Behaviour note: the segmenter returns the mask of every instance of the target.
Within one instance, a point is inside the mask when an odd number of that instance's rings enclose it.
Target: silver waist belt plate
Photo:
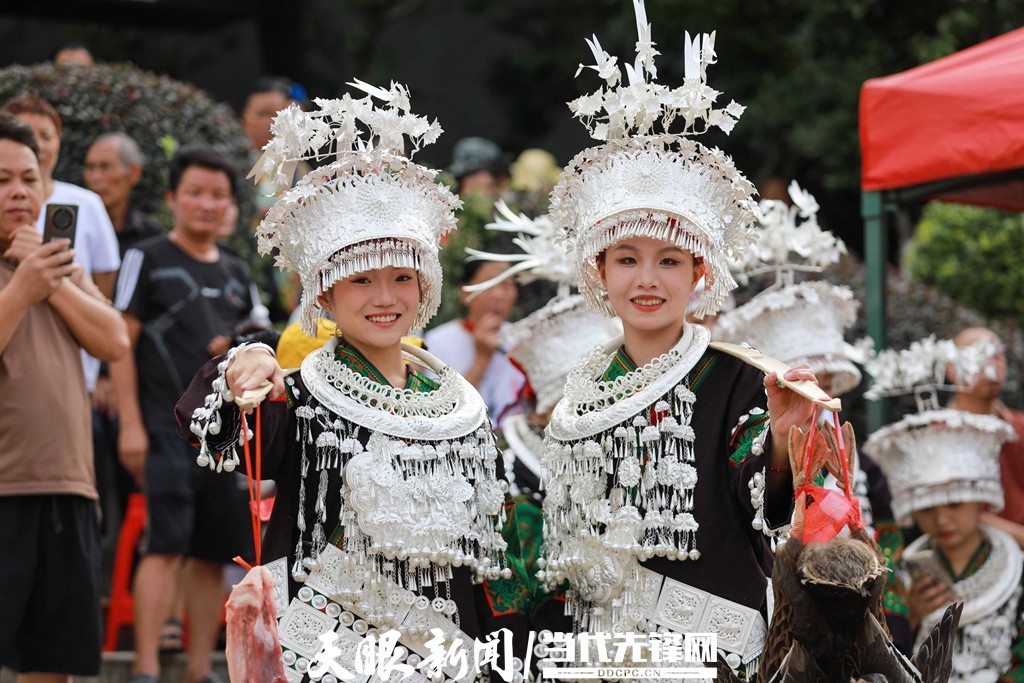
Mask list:
[[[759,611],[657,573],[645,568],[641,568],[642,585],[649,586],[660,584],[656,600],[652,600],[654,591],[649,592],[644,611],[649,621],[659,626],[681,633],[716,633],[718,648],[739,655],[744,662],[750,661],[759,655],[764,646],[767,634],[767,624]]]
[[[283,649],[286,676],[291,683],[300,681],[315,659],[321,647],[320,634],[334,630],[338,636],[335,646],[340,650],[336,662],[354,674],[355,650],[370,631],[378,631],[377,619],[364,611],[357,597],[376,592],[377,604],[387,603],[389,613],[386,625],[380,627],[380,632],[395,628],[401,633],[398,642],[423,659],[431,652],[424,644],[433,636],[425,632],[435,627],[446,633],[446,644],[459,637],[465,644],[474,642],[444,612],[418,603],[426,601],[390,580],[378,580],[372,588],[363,568],[349,565],[340,561],[342,553],[329,544],[318,558],[319,566],[312,570],[298,597],[287,600],[287,567],[283,558],[268,565],[274,575],[276,590],[278,579],[283,583],[285,596],[277,595],[279,639]],[[417,672],[405,679],[408,683],[428,683],[429,679]],[[443,669],[450,679],[459,673],[453,663],[446,662]],[[471,671],[459,681],[470,681],[476,678],[476,672]],[[370,677],[357,674],[351,683],[361,683]],[[418,632],[412,636],[405,630],[412,628]]]

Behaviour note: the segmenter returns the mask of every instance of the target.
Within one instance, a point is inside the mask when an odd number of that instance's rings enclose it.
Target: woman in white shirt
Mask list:
[[[425,333],[425,341],[430,351],[459,372],[478,390],[485,400],[492,423],[497,428],[505,415],[522,411],[518,401],[525,382],[525,376],[508,358],[498,341],[500,332],[507,322],[518,296],[517,287],[513,278],[507,278],[497,285],[472,297],[464,292],[459,295],[466,307],[465,317],[447,322]],[[479,260],[466,262],[459,287],[484,282],[498,276],[509,267],[507,263]]]

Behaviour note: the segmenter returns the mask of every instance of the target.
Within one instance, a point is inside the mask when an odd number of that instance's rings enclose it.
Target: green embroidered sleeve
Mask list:
[[[513,498],[515,505],[515,512],[522,548],[523,561],[528,571],[532,574],[535,570],[536,561],[540,556],[540,549],[542,544],[543,524],[542,507],[540,502],[528,495],[522,494]]]
[[[730,461],[733,467],[739,468],[750,455],[754,444],[769,426],[769,414],[763,411],[757,414],[753,413],[748,415],[746,420],[738,427],[732,439]]]
[[[904,548],[904,541],[902,532],[894,520],[875,520],[873,525],[875,529],[878,544],[884,556],[886,567],[889,571],[883,596],[884,601],[883,608],[886,614],[894,615],[905,618],[909,616],[906,587],[898,570],[901,562]]]
[[[542,543],[543,526],[542,505],[540,501],[527,493],[511,496],[515,506],[515,513],[521,545],[523,562],[531,578],[536,570],[535,564],[540,555],[540,551]],[[503,431],[499,429],[495,432],[499,451],[504,452],[511,448]]]
[[[523,559],[515,503],[511,496],[506,495],[505,504],[505,520],[502,530],[502,535],[507,544],[505,555],[506,564],[512,573],[510,578],[484,581],[483,588],[493,615],[498,616],[514,613],[529,615],[532,608],[535,595],[539,592],[538,583],[535,577],[528,573]]]

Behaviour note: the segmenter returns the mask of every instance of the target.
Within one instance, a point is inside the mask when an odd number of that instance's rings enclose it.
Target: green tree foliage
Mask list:
[[[248,143],[232,111],[192,85],[144,71],[130,64],[99,64],[93,67],[56,67],[46,63],[28,67],[13,66],[0,70],[0,104],[22,94],[36,94],[54,105],[64,121],[60,157],[54,176],[81,185],[84,160],[88,148],[97,137],[106,132],[123,131],[136,140],[147,159],[142,178],[132,195],[135,206],[143,211],[158,213],[163,206],[169,159],[177,148],[190,145],[210,146],[226,155],[236,167],[239,192],[240,225],[248,225],[254,209],[254,190],[251,181],[243,180],[249,168]],[[249,229],[238,229],[230,245],[249,260],[256,255],[254,240]]]
[[[860,221],[858,210],[859,177],[858,108],[860,88],[866,80],[903,71],[1024,25],[1024,4],[1016,0],[935,0],[925,3],[872,0],[783,0],[751,3],[738,0],[646,0],[647,12],[658,51],[659,80],[666,83],[682,83],[683,32],[716,32],[719,63],[708,68],[710,86],[749,107],[730,137],[708,134],[706,142],[722,147],[736,158],[737,164],[757,185],[771,177],[796,178],[816,195],[822,205],[823,221],[853,244],[859,243]],[[624,0],[525,0],[509,3],[466,0],[479,11],[495,13],[494,25],[509,34],[528,37],[529,47],[510,53],[491,67],[492,88],[515,118],[518,131],[544,131],[570,115],[562,103],[597,88],[602,82],[588,69],[573,81],[574,64],[593,62],[582,37],[595,33],[608,53],[631,61],[637,36],[631,3]]]
[[[926,207],[907,255],[907,261],[911,274],[922,282],[934,286],[960,304],[979,312],[989,319],[1013,318],[1024,322],[1024,215],[990,209],[952,204],[932,203]]]

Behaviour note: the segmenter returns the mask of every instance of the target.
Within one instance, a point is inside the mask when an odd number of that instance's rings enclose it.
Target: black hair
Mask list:
[[[271,92],[276,92],[291,98],[292,88],[292,83],[288,79],[281,77],[272,77],[266,76],[257,79],[247,93],[250,95],[258,93]]]
[[[459,285],[466,285],[470,283],[480,269],[486,264],[492,262],[482,259],[476,259],[464,262],[459,279]]]
[[[289,99],[293,99],[293,85],[291,81],[283,77],[263,76],[254,81],[246,92],[242,100],[238,110],[241,114],[248,105],[250,99],[253,95],[272,92],[280,94]]]
[[[178,151],[172,159],[169,166],[169,190],[175,193],[180,185],[182,177],[187,169],[191,167],[198,167],[213,171],[223,172],[228,177],[232,196],[237,197],[236,176],[236,170],[228,159],[213,149],[201,147],[186,147]]]
[[[0,111],[0,140],[9,140],[27,147],[31,149],[38,161],[39,150],[33,129],[27,124],[21,122],[17,117],[7,112]]]

